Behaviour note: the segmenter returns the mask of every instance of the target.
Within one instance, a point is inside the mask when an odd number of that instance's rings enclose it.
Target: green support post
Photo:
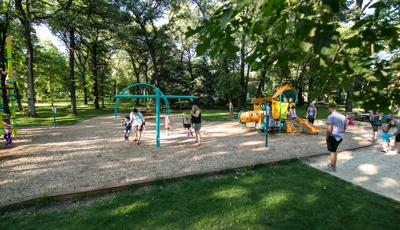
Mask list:
[[[160,92],[159,88],[156,88],[156,147],[159,148],[160,146],[160,123],[159,125],[160,119]]]

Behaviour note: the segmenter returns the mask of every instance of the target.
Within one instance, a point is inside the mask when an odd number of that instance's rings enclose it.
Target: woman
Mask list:
[[[314,104],[315,103],[310,103],[309,107],[307,108],[307,112],[306,117],[311,124],[314,124],[314,122],[317,117],[317,110]]]
[[[195,132],[196,138],[196,143],[201,144],[201,136],[200,132],[201,126],[201,110],[197,107],[199,106],[193,105],[192,108],[191,116],[191,120],[193,124]]]
[[[134,132],[135,137],[135,141],[137,141],[137,145],[139,145],[140,144],[141,134],[144,128],[145,122],[145,120],[142,114],[135,108],[134,108],[131,113],[130,116],[130,121],[132,124],[133,134]]]
[[[373,131],[372,141],[377,141],[378,130],[379,126],[382,126],[381,117],[379,113],[371,111],[370,114],[369,120],[370,120]]]

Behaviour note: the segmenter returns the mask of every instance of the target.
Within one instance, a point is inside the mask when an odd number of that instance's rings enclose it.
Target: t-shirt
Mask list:
[[[339,113],[335,112],[334,112],[328,116],[327,123],[332,125],[333,127],[331,136],[335,137],[338,140],[342,139],[344,137],[345,131],[345,126],[346,120],[345,116]]]
[[[313,118],[315,117],[315,108],[309,107],[307,111],[308,115],[308,117]]]
[[[135,113],[131,113],[130,115],[131,123],[135,126],[141,125],[141,124],[144,120],[143,115],[139,112],[138,111],[135,115]]]
[[[390,134],[386,132],[382,132],[381,134],[380,132],[380,137],[382,138],[384,142],[390,142],[390,139],[391,135]]]

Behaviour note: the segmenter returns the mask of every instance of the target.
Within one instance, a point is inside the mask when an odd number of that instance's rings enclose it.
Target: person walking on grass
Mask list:
[[[337,112],[336,111],[336,105],[334,104],[330,104],[329,107],[329,112],[330,114],[327,119],[327,131],[326,136],[327,148],[330,153],[330,158],[331,162],[328,166],[329,169],[335,172],[336,171],[337,153],[337,149],[339,145],[342,141],[343,140],[346,128],[346,124],[347,124],[345,116]]]
[[[201,144],[201,135],[200,131],[201,127],[201,111],[197,105],[193,105],[192,107],[191,116],[191,120],[193,124],[195,132],[196,138],[196,142],[197,144]]]
[[[310,103],[310,104],[307,109],[306,118],[307,118],[309,123],[314,124],[314,122],[317,117],[317,110],[314,104],[315,103]]]
[[[135,136],[135,140],[133,141],[137,141],[137,145],[141,144],[140,143],[142,131],[144,130],[145,122],[145,120],[142,114],[135,108],[134,108],[131,113],[130,116],[130,120],[132,124],[132,126],[133,132]]]

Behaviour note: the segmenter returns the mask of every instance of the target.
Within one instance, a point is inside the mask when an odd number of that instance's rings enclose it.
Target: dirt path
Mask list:
[[[14,148],[10,149],[0,149],[0,206],[30,198],[62,192],[68,192],[102,186],[115,185],[121,183],[136,182],[161,178],[199,173],[252,165],[299,157],[314,155],[326,151],[324,135],[286,134],[278,134],[270,135],[268,148],[264,147],[263,134],[258,133],[251,128],[241,129],[236,122],[204,122],[202,130],[204,140],[202,146],[193,146],[194,139],[186,137],[179,117],[172,117],[172,131],[170,136],[161,135],[161,149],[155,149],[155,138],[154,121],[149,120],[143,137],[144,143],[138,147],[131,142],[123,142],[122,127],[110,115],[93,118],[72,126],[62,126],[55,129],[47,127],[27,128],[21,129]],[[356,135],[349,134],[341,146],[347,148],[366,145],[371,143]]]
[[[383,148],[380,144],[371,147],[353,151],[346,151],[338,154],[337,172],[329,172],[333,175],[377,193],[396,200],[400,201],[400,154],[397,154],[393,151],[386,153],[382,152]],[[328,156],[323,156],[321,157],[313,158],[305,162],[314,167],[323,171],[328,172],[327,164],[330,162]],[[358,133],[366,138],[370,138],[370,133],[367,131],[358,130]]]

